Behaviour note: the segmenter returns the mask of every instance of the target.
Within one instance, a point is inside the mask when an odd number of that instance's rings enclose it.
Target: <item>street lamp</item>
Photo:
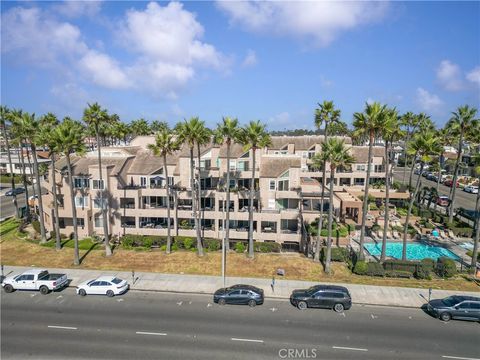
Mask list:
[[[223,201],[223,205],[224,203],[222,214],[222,233],[223,231],[222,240],[222,274],[223,288],[227,287],[226,286],[225,271],[226,273],[226,250],[225,243],[226,239],[225,224],[225,207],[226,203],[224,199]]]

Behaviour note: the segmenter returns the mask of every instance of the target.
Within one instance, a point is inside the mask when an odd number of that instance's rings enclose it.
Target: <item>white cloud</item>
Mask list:
[[[282,112],[273,116],[268,119],[268,123],[272,125],[270,126],[277,129],[282,128],[289,127],[291,124],[291,117],[289,113],[287,112]]]
[[[436,72],[437,78],[440,83],[446,90],[453,91],[460,91],[463,87],[463,83],[462,79],[461,70],[459,66],[455,64],[448,60],[443,60],[438,67]]]
[[[468,81],[475,83],[478,85],[480,85],[480,66],[477,66],[468,73],[467,73],[466,77]]]
[[[116,61],[105,54],[90,49],[80,60],[79,63],[80,67],[84,69],[87,74],[89,74],[94,83],[101,86],[109,88],[120,89],[129,87],[130,83],[126,75]]]
[[[431,93],[424,89],[420,87],[416,89],[416,92],[418,105],[420,106],[422,110],[427,111],[438,112],[439,108],[443,105],[443,101],[436,95]]]
[[[249,49],[247,52],[247,54],[244,59],[242,63],[242,67],[251,67],[255,66],[258,62],[258,60],[256,54],[254,50]]]
[[[60,3],[53,5],[53,9],[62,15],[70,18],[74,18],[84,16],[92,17],[96,15],[100,12],[102,3],[99,1],[91,1],[67,0]]]
[[[375,22],[381,20],[385,17],[389,4],[385,2],[348,2],[304,1],[300,2],[282,1],[274,2],[264,1],[260,2],[248,1],[217,1],[217,6],[229,16],[231,24],[239,25],[248,31],[262,33],[272,33],[276,35],[287,35],[297,37],[306,37],[313,40],[314,45],[321,46],[327,46],[342,32],[352,29],[361,25]]]

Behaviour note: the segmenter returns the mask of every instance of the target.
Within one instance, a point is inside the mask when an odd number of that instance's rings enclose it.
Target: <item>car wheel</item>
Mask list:
[[[308,304],[304,301],[300,301],[297,305],[298,309],[303,310],[307,309],[308,308]]]
[[[84,289],[80,289],[78,293],[80,296],[86,296],[87,294],[85,290]]]
[[[255,307],[257,304],[255,300],[252,299],[248,301],[248,305],[251,307]]]
[[[46,295],[50,292],[49,291],[48,287],[44,286],[41,286],[39,290],[42,295]]]
[[[446,322],[451,320],[451,316],[452,317],[450,313],[445,312],[440,315],[440,318],[441,320]]]
[[[109,297],[113,297],[114,296],[114,292],[112,290],[108,290],[106,293],[107,296]]]
[[[14,290],[13,286],[9,284],[8,284],[4,286],[4,291],[7,293],[12,293]]]
[[[344,305],[340,303],[338,303],[334,305],[333,309],[335,312],[340,313],[344,311]]]
[[[226,300],[223,298],[222,298],[218,300],[218,304],[223,306],[224,305],[226,304]]]

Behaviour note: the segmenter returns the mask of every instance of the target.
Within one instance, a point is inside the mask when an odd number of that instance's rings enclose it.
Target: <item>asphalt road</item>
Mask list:
[[[466,209],[475,210],[476,194],[473,194],[465,192],[460,188],[456,188],[455,204],[455,208],[462,207]],[[394,171],[394,179],[398,181],[402,182],[403,178],[403,168],[395,168]],[[421,186],[436,187],[437,183],[434,181],[428,180],[422,176],[421,179]],[[451,188],[440,184],[439,189],[440,194],[449,196]],[[405,182],[408,186],[409,174],[410,169],[407,169],[407,173]],[[413,177],[412,183],[415,184],[418,177],[419,176],[414,174]]]
[[[0,197],[0,218],[4,218],[16,215],[15,214],[15,207],[13,201],[13,196],[4,196],[7,190],[11,189],[11,187],[6,187],[2,189]],[[17,195],[17,201],[19,208],[26,205],[25,198],[25,193]],[[29,197],[33,195],[33,191],[32,186],[28,186],[28,193]],[[46,193],[48,191],[44,188],[42,188],[43,193]],[[16,185],[19,186],[24,186],[22,185]]]
[[[141,292],[130,292],[120,297],[112,298],[96,296],[78,297],[72,288],[45,296],[32,292],[2,293],[1,314],[1,359],[234,359],[380,359],[480,359],[480,325],[474,322],[454,321],[445,323],[431,317],[419,309],[355,306],[341,315],[330,310],[312,309],[301,311],[291,306],[288,301],[267,300],[264,305],[255,307],[227,305],[223,307],[212,303],[211,296]]]

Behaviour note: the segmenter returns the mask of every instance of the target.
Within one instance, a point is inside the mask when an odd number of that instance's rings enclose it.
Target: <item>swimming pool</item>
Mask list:
[[[422,243],[407,243],[407,260],[421,260],[425,258],[437,259],[441,257],[448,257],[458,261],[459,257],[447,249],[437,246],[433,246]],[[386,256],[401,259],[402,255],[403,243],[393,242],[386,242]],[[380,257],[382,244],[368,243],[364,245],[365,249],[372,255]]]

